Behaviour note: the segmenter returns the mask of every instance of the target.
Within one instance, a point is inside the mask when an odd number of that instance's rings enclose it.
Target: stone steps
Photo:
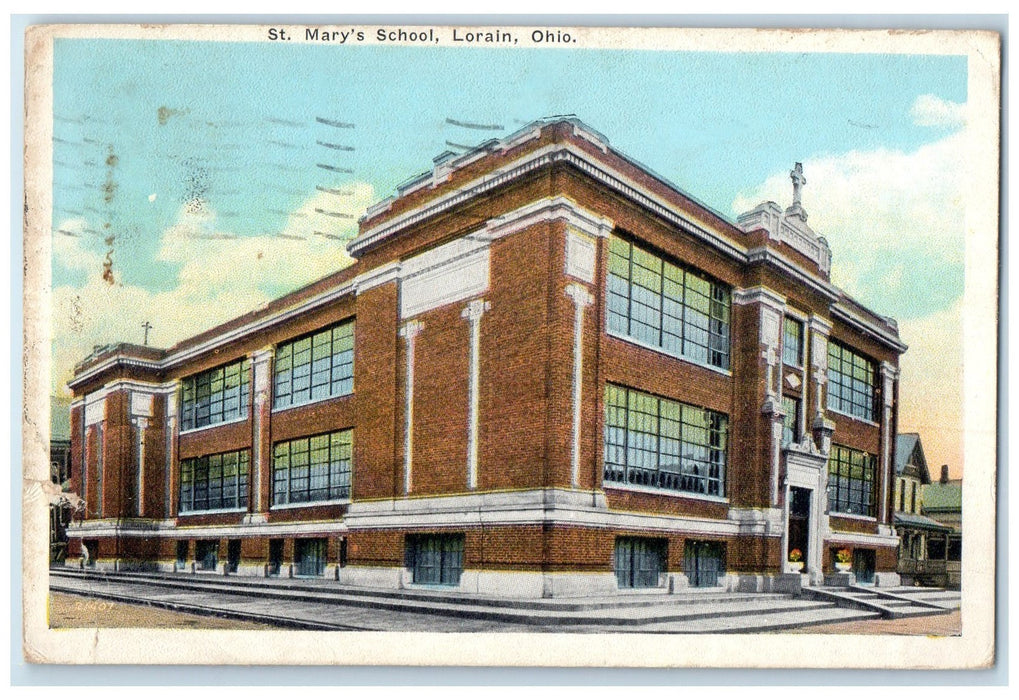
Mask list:
[[[171,580],[167,577],[120,574],[98,576],[90,574],[54,572],[51,590],[92,594],[126,602],[140,602],[178,610],[232,616],[250,620],[265,616],[265,622],[315,629],[350,629],[351,610],[364,610],[362,617],[370,610],[409,614],[417,620],[428,616],[505,623],[540,630],[562,627],[571,631],[600,630],[662,632],[733,632],[764,631],[814,624],[879,617],[877,613],[841,610],[829,602],[794,598],[788,595],[696,593],[685,596],[655,596],[657,604],[625,605],[634,601],[616,599],[617,606],[608,606],[604,600],[596,601],[597,607],[587,609],[533,608],[534,601],[503,600],[499,606],[491,599],[483,606],[468,598],[446,595],[444,600],[369,595],[365,590],[355,597],[322,585],[267,585],[213,577],[188,577]]]
[[[763,598],[791,598],[789,594],[730,593],[715,589],[690,589],[671,595],[658,592],[645,594],[633,593],[619,595],[540,599],[511,599],[448,590],[408,589],[380,589],[343,585],[327,579],[290,579],[237,577],[211,573],[193,574],[186,573],[176,574],[137,572],[95,572],[57,569],[53,572],[62,577],[97,579],[115,581],[134,581],[181,588],[205,589],[209,586],[225,586],[234,591],[271,591],[290,592],[296,595],[303,593],[322,593],[363,598],[440,603],[444,602],[467,603],[478,606],[507,607],[545,611],[582,611],[681,605],[699,605],[717,602],[759,601]]]
[[[602,607],[590,610],[536,609],[520,604],[532,601],[505,600],[500,607],[491,603],[478,606],[474,600],[453,598],[424,600],[383,595],[371,596],[367,595],[349,596],[342,592],[324,589],[312,590],[275,586],[236,586],[234,581],[198,580],[147,580],[142,585],[156,589],[237,596],[254,595],[266,599],[385,609],[395,611],[442,615],[455,615],[473,618],[538,625],[605,625],[620,626],[661,622],[688,621],[720,616],[775,613],[790,610],[817,610],[831,606],[815,601],[804,601],[781,595],[751,596],[735,594],[729,598],[718,595],[695,601],[659,597],[657,605]],[[113,586],[139,586],[139,576],[115,575],[101,578],[85,576],[73,577],[79,584],[78,590],[87,585],[93,586],[101,580]],[[59,583],[52,588],[67,590],[67,586]]]
[[[832,601],[843,606],[878,612],[886,619],[895,619],[943,614],[950,612],[953,608],[916,597],[914,588],[877,589],[853,586],[846,588],[822,588],[809,590],[808,596]]]

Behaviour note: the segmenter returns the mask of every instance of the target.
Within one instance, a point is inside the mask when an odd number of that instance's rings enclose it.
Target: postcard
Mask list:
[[[514,26],[492,25],[47,25],[26,32],[24,530],[24,656],[33,663],[715,667],[985,668],[994,663],[1000,40],[994,32]]]

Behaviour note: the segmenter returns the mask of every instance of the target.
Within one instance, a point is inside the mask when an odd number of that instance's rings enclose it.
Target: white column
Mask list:
[[[137,417],[132,420],[137,429],[137,439],[136,446],[137,462],[136,485],[137,483],[136,496],[137,500],[136,507],[136,515],[140,517],[144,516],[144,484],[145,432],[148,426],[148,418],[144,417]]]
[[[882,495],[880,513],[880,523],[887,523],[887,508],[888,484],[892,474],[891,455],[891,439],[890,435],[891,415],[894,397],[894,383],[899,371],[894,366],[886,362],[881,362],[881,373],[883,384],[882,445],[883,443],[881,477],[882,486],[881,491]]]
[[[405,419],[404,452],[404,494],[410,494],[412,487],[413,424],[414,361],[415,339],[423,327],[423,322],[413,320],[408,322],[400,329],[399,333],[406,341]]]
[[[573,380],[572,393],[572,435],[571,458],[571,485],[576,489],[579,485],[581,418],[583,339],[583,323],[584,309],[594,301],[593,297],[582,284],[572,283],[567,286],[565,292],[574,302]]]
[[[173,392],[166,396],[166,408],[165,415],[166,421],[164,467],[164,518],[170,518],[175,515],[171,508],[172,499],[173,447],[175,443],[177,419],[177,386],[174,386]]]
[[[468,436],[467,483],[469,490],[477,487],[478,455],[479,377],[480,335],[480,321],[483,314],[490,309],[490,304],[481,299],[470,302],[464,309],[461,316],[470,323],[470,345],[468,403],[469,409]]]
[[[251,354],[251,360],[253,375],[253,437],[251,455],[249,462],[250,477],[253,487],[253,503],[249,503],[251,521],[262,521],[265,516],[254,517],[262,512],[262,442],[263,434],[266,429],[263,418],[264,410],[271,398],[270,363],[275,351],[271,346],[259,350]]]

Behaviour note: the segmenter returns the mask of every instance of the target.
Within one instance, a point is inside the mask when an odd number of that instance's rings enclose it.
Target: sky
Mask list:
[[[730,220],[764,200],[790,204],[789,169],[802,161],[807,181],[802,200],[813,229],[828,240],[833,252],[832,280],[870,308],[898,320],[902,339],[911,347],[902,359],[900,431],[920,432],[932,471],[947,462],[956,476],[962,472],[961,307],[964,284],[963,172],[966,134],[967,66],[963,56],[471,48],[81,39],[57,39],[53,49],[53,393],[64,396],[73,365],[101,343],[144,341],[143,322],[151,323],[148,344],[165,347],[351,263],[344,249],[367,205],[393,194],[397,185],[430,168],[434,157],[508,135],[537,118],[574,114],[623,152]]]

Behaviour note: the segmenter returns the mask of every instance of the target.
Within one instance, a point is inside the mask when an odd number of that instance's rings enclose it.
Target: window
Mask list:
[[[295,557],[295,573],[299,576],[320,576],[324,573],[327,555],[327,540],[323,538],[315,538],[313,539],[296,539],[294,543]]]
[[[181,430],[186,430],[209,426],[246,417],[249,404],[250,386],[250,364],[248,359],[244,358],[223,366],[181,380],[182,393],[181,410]]]
[[[244,509],[248,505],[249,450],[237,451],[181,460],[180,465],[180,494],[178,513],[184,513],[223,509]]]
[[[904,504],[905,500],[905,479],[898,479],[899,491],[899,506],[898,510],[901,512],[905,512]]]
[[[198,540],[196,543],[196,558],[199,569],[209,571],[215,571],[218,564],[218,552],[219,542],[216,540]]]
[[[281,408],[353,393],[353,352],[354,324],[352,320],[282,345],[277,348],[275,356],[274,383],[274,408]]]
[[[828,380],[827,407],[841,413],[873,422],[875,415],[874,363],[860,355],[834,341],[829,341],[828,350]]]
[[[352,429],[279,443],[274,446],[273,464],[274,504],[278,505],[350,498],[352,451]]]
[[[919,509],[917,501],[917,482],[912,482],[911,489],[911,512],[915,514],[919,513]]]
[[[797,367],[803,366],[803,324],[793,318],[785,317],[784,322],[783,345],[783,360],[784,364]]]
[[[725,571],[725,545],[717,542],[688,540],[685,544],[684,551],[684,571],[691,587],[714,587],[719,585],[719,578]]]
[[[645,538],[619,537],[615,541],[614,565],[618,586],[624,588],[658,587],[660,574],[665,570],[667,558],[667,540]]]
[[[712,281],[700,273],[679,267],[618,237],[611,240],[608,280],[608,328],[611,332],[662,350],[668,354],[727,370],[730,366],[729,347],[731,296],[728,287]]]
[[[783,431],[782,444],[798,443],[800,439],[799,433],[800,415],[800,400],[789,396],[782,396],[782,403],[785,414],[783,418]]]
[[[407,565],[412,571],[413,583],[420,584],[445,585],[454,586],[458,585],[462,571],[464,544],[464,534],[430,534],[408,536],[406,542]]]
[[[654,487],[663,489],[723,496],[727,448],[727,416],[710,410],[660,398],[623,387],[606,385],[605,457],[604,482]]]
[[[873,517],[875,513],[875,500],[874,495],[876,467],[876,457],[865,452],[833,444],[829,458],[829,511],[834,512],[861,515]]]

